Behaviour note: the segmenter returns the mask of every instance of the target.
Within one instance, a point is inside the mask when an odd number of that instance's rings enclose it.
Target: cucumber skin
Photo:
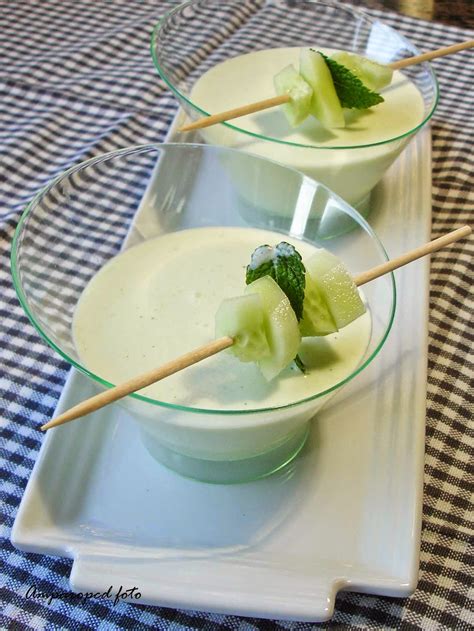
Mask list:
[[[264,377],[269,381],[275,377],[285,368],[291,364],[297,354],[301,341],[301,337],[296,316],[286,295],[270,276],[264,276],[249,284],[246,288],[246,293],[256,293],[261,296],[265,313],[264,324],[271,355],[258,361],[258,365]]]
[[[329,129],[334,128],[341,128],[345,127],[345,122],[343,110],[337,96],[331,74],[322,56],[318,53],[309,49],[302,49],[300,53],[300,73],[313,90],[313,95],[311,103],[311,114],[316,117],[323,126]]]

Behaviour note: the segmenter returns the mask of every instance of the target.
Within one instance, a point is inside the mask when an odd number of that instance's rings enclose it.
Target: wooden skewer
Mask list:
[[[398,69],[423,62],[428,61],[474,47],[474,39],[445,47],[409,58],[397,61],[390,64],[391,69]]]
[[[43,425],[41,429],[46,430],[66,423],[93,412],[149,385],[165,378],[187,367],[197,363],[233,345],[233,338],[225,336],[197,348],[156,368],[135,377],[126,382],[111,388],[80,403]],[[413,250],[363,273],[354,278],[355,285],[360,286],[408,263],[435,251],[468,235],[471,231],[470,226],[464,226]]]
[[[41,430],[46,430],[73,420],[97,410],[132,393],[161,380],[183,369],[201,361],[231,346],[234,340],[230,337],[225,336],[197,348],[156,368],[141,374],[123,383],[113,387],[78,404],[42,426]]]
[[[218,123],[222,122],[274,107],[288,102],[292,99],[289,94],[283,94],[278,96],[273,97],[249,104],[232,109],[224,111],[220,113],[201,118],[194,122],[179,128],[178,131],[185,132],[197,129],[208,127]]]
[[[291,100],[289,94],[282,94],[282,95],[266,99],[211,115],[203,117],[193,122],[181,127],[178,131],[185,132],[208,127],[218,123],[244,116],[253,113],[287,103]],[[461,43],[445,47],[423,54],[388,64],[393,69],[398,69],[451,54],[469,48],[474,47],[474,40],[470,40]]]
[[[354,281],[357,286],[360,286],[383,275],[422,257],[438,250],[470,234],[472,229],[466,225],[410,251],[390,260],[363,273],[354,278]]]

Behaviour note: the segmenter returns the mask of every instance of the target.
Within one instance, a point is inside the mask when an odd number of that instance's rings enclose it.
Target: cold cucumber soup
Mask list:
[[[367,110],[345,110],[346,128],[325,130],[312,115],[296,128],[291,128],[280,109],[274,108],[237,119],[229,122],[249,132],[291,143],[315,146],[301,147],[256,138],[235,131],[223,125],[216,125],[199,131],[207,143],[241,148],[295,168],[320,181],[353,205],[360,204],[408,142],[409,138],[367,148],[361,145],[384,142],[410,132],[422,122],[424,115],[424,100],[416,85],[399,71],[395,71],[390,86],[380,90],[385,102]],[[208,113],[215,113],[275,95],[273,77],[287,65],[292,64],[298,69],[300,47],[267,49],[239,56],[218,64],[201,76],[192,89],[190,100]],[[335,51],[322,49],[327,55]]]
[[[149,240],[122,253],[108,262],[88,284],[77,305],[73,325],[73,335],[78,355],[85,366],[100,377],[114,383],[119,383],[176,357],[214,339],[215,314],[223,299],[243,294],[245,286],[245,268],[254,249],[264,243],[275,244],[281,241],[281,234],[256,229],[227,227],[190,229],[168,234]],[[173,404],[210,409],[257,409],[283,405],[309,397],[334,385],[352,372],[361,361],[368,345],[371,332],[371,318],[368,312],[335,334],[321,338],[303,338],[300,354],[309,371],[304,376],[293,364],[268,383],[254,363],[243,363],[227,352],[223,352],[141,391],[145,395]],[[312,254],[314,247],[307,243],[287,238],[298,250],[304,259]]]

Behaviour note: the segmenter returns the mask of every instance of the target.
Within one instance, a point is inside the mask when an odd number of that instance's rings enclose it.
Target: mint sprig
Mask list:
[[[274,279],[287,296],[299,322],[303,314],[303,306],[305,287],[305,270],[301,256],[292,245],[286,242],[282,242],[274,247],[263,245],[256,249],[252,255],[250,264],[246,267],[246,285],[264,276],[269,275]]]
[[[365,109],[372,107],[384,101],[383,97],[376,92],[371,90],[347,67],[328,57],[323,53],[319,51],[314,51],[319,53],[324,59],[331,74],[336,92],[342,107],[346,108]]]

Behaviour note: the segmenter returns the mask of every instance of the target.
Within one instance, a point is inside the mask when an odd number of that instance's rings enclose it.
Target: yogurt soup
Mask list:
[[[220,124],[199,131],[207,143],[240,148],[285,164],[297,169],[323,183],[355,207],[365,203],[371,190],[406,145],[410,136],[394,141],[389,141],[408,133],[422,123],[424,115],[424,100],[417,87],[401,72],[395,70],[391,85],[381,91],[384,102],[367,110],[345,110],[346,128],[325,130],[312,115],[296,128],[292,130],[280,108],[274,108],[228,122],[248,132],[276,139],[283,142],[264,140],[241,133]],[[200,77],[192,89],[191,101],[206,112],[215,113],[274,95],[273,76],[290,63],[298,69],[300,47],[261,50],[229,59],[215,66]],[[322,48],[327,55],[336,52]]]
[[[282,240],[282,234],[247,228],[219,228],[190,229],[164,235],[145,242],[122,253],[108,262],[88,284],[77,306],[73,326],[73,333],[78,355],[85,366],[102,378],[114,383],[122,382],[213,339],[215,314],[223,298],[244,294],[245,282],[245,268],[254,249],[264,243],[275,244]],[[337,333],[323,338],[304,338],[300,354],[309,369],[305,376],[294,366],[290,366],[271,382],[265,380],[255,364],[241,362],[228,352],[223,352],[144,389],[141,393],[167,403],[216,410],[243,410],[281,406],[304,399],[329,388],[342,380],[357,367],[365,353],[371,333],[371,314],[367,313]],[[297,247],[304,259],[312,254],[314,247],[307,243],[288,239]]]

